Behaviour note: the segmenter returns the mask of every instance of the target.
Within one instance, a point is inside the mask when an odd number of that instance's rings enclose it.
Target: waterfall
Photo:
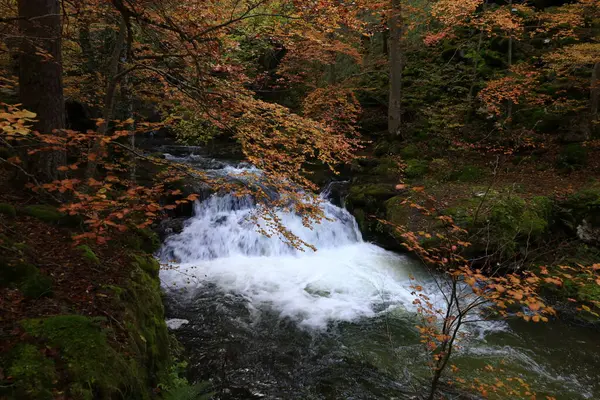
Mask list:
[[[371,317],[390,307],[411,303],[409,284],[409,261],[404,257],[384,250],[370,243],[364,242],[354,216],[324,199],[322,206],[325,218],[309,227],[304,226],[301,216],[291,212],[278,211],[278,216],[286,227],[299,238],[313,246],[316,250],[294,248],[276,236],[268,237],[258,231],[255,221],[250,218],[257,209],[251,198],[216,194],[201,202],[196,203],[194,216],[189,220],[182,232],[167,239],[160,253],[163,262],[171,262],[174,268],[168,268],[160,274],[165,287],[198,289],[208,284],[217,285],[221,290],[244,296],[250,307],[270,307],[278,311],[282,317],[290,317],[304,327],[323,328],[330,322],[351,321],[364,317]],[[221,173],[234,175],[256,171],[249,167],[224,167]],[[258,225],[265,224],[259,219]]]

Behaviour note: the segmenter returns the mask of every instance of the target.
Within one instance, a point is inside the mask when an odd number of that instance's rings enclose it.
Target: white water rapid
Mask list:
[[[287,228],[304,241],[316,247],[317,251],[307,249],[303,251],[293,248],[277,237],[267,237],[257,231],[256,226],[249,218],[255,206],[250,199],[214,195],[203,202],[195,204],[195,216],[190,219],[182,232],[167,239],[161,254],[162,261],[175,260],[175,268],[163,270],[161,278],[166,287],[201,287],[209,283],[217,285],[221,290],[242,295],[247,299],[249,307],[271,306],[283,317],[291,317],[304,327],[325,328],[329,322],[351,321],[364,317],[371,317],[390,307],[413,302],[409,287],[410,263],[407,258],[384,250],[363,240],[355,219],[345,210],[325,201],[323,207],[327,219],[309,228],[305,227],[300,216],[287,212],[280,212],[279,216]]]

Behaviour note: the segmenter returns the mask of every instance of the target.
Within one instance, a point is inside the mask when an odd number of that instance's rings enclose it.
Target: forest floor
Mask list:
[[[146,245],[147,238],[135,238],[134,232],[102,245],[94,243],[76,244],[71,237],[84,231],[81,219],[61,214],[57,208],[39,202],[42,197],[23,188],[15,187],[8,172],[0,169],[0,305],[0,398],[52,398],[57,399],[86,398],[88,391],[96,395],[139,385],[145,393],[137,393],[130,398],[148,398],[151,370],[145,376],[132,369],[144,370],[147,357],[168,358],[168,340],[158,344],[152,343],[167,335],[158,285],[158,264],[152,274],[157,282],[138,289],[135,283],[142,263],[131,262],[134,256],[143,257],[153,269],[153,259],[140,246]],[[155,308],[137,309],[131,302],[144,300],[134,298],[141,295],[160,300]],[[108,367],[95,364],[108,361],[114,362],[128,360],[131,370],[120,370],[115,364],[113,372],[99,372]],[[148,355],[132,339],[132,334],[145,335],[144,342],[157,348],[156,354]],[[34,321],[42,321],[47,331],[32,327]],[[94,361],[94,351],[111,357]],[[159,321],[150,328],[147,318]],[[128,373],[133,378],[125,383]]]

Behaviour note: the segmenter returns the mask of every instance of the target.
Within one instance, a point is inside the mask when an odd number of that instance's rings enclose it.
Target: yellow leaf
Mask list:
[[[13,116],[17,118],[24,118],[31,119],[36,117],[36,113],[31,112],[27,110],[23,110],[13,113]]]

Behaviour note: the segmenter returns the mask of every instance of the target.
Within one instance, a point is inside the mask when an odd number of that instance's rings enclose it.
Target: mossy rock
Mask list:
[[[77,247],[77,248],[85,259],[92,264],[98,265],[100,264],[100,260],[98,257],[91,248],[87,245],[82,245]]]
[[[128,304],[127,308],[129,316],[128,329],[136,346],[138,354],[143,354],[150,380],[156,384],[164,379],[170,365],[169,338],[167,327],[164,318],[164,310],[158,275],[158,262],[149,256],[145,259],[135,256],[132,264],[134,268],[131,275],[131,282],[119,298]],[[147,272],[149,268],[153,273]]]
[[[370,174],[375,175],[384,179],[389,180],[393,182],[397,182],[402,172],[398,164],[395,160],[391,158],[386,157],[381,159],[379,164],[375,168],[371,169]]]
[[[10,394],[12,398],[19,399],[31,399],[50,400],[54,398],[52,390],[58,378],[54,361],[43,354],[42,351],[32,344],[20,344],[13,349],[9,355],[8,367],[6,373],[12,377],[13,384],[10,388]]]
[[[135,229],[125,235],[123,239],[123,243],[128,247],[135,250],[143,251],[147,253],[153,253],[157,251],[161,246],[161,242],[158,234],[150,229],[146,228],[144,229]]]
[[[39,219],[46,222],[54,223],[58,223],[64,216],[57,208],[49,205],[29,205],[31,206],[26,206],[20,209],[20,213]]]
[[[77,398],[70,392],[70,398],[90,399],[95,398],[121,398],[123,393],[135,393],[135,396],[125,398],[141,398],[146,391],[140,384],[139,371],[122,355],[116,352],[114,348],[107,342],[106,330],[101,327],[102,318],[90,318],[79,315],[60,315],[46,318],[25,320],[20,323],[27,333],[45,345],[57,350],[62,364],[67,369],[70,383],[77,393]]]
[[[404,171],[407,178],[412,179],[416,179],[424,177],[428,173],[429,169],[429,164],[426,160],[411,159],[406,162],[407,165]]]
[[[561,218],[570,228],[575,229],[578,224],[584,219],[596,226],[600,226],[600,187],[593,186],[593,187],[586,188],[572,195],[566,200],[558,204],[560,215],[561,213]]]
[[[397,194],[393,184],[381,184],[377,183],[373,184],[351,185],[346,201],[350,209],[358,208],[362,208],[366,211],[372,211],[378,208],[382,208],[383,202]]]
[[[148,253],[153,253],[157,251],[161,246],[161,242],[159,237],[157,233],[150,229],[147,228],[143,229],[137,229],[136,233],[142,240],[141,244],[140,249]]]
[[[437,220],[426,216],[422,214],[417,210],[404,203],[406,199],[404,196],[397,196],[390,199],[385,203],[386,209],[386,220],[395,225],[407,229],[408,231],[417,232],[422,231],[428,233],[432,237],[421,236],[420,241],[421,245],[426,246],[434,245],[437,240],[435,233],[437,228]],[[405,241],[394,228],[390,228],[392,236],[401,243]]]
[[[152,277],[158,277],[160,269],[160,263],[152,256],[147,254],[141,255],[136,255],[132,255],[133,261],[133,266],[140,268]]]
[[[479,167],[472,165],[467,165],[452,174],[452,177],[459,182],[475,182],[482,179],[485,175],[485,172]]]
[[[407,145],[403,146],[399,152],[401,156],[405,159],[415,159],[421,154],[421,150],[414,144],[405,144]]]
[[[17,213],[15,208],[13,205],[5,203],[0,203],[0,214],[2,214],[11,217],[16,217]]]
[[[355,208],[352,212],[355,218],[360,229],[363,233],[366,229],[366,216],[364,210],[360,208]]]
[[[512,195],[506,197],[498,193],[488,194],[488,201],[480,206],[481,199],[471,199],[444,212],[453,217],[455,222],[474,235],[473,245],[469,250],[475,253],[485,248],[501,257],[511,258],[517,255],[523,246],[542,240],[548,232],[553,220],[553,201],[545,197],[536,197],[527,201],[518,196]],[[486,231],[485,235],[476,235],[479,230]],[[479,208],[479,213],[476,221],[474,215]]]

